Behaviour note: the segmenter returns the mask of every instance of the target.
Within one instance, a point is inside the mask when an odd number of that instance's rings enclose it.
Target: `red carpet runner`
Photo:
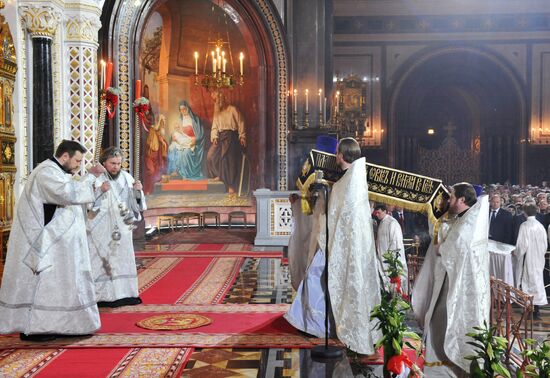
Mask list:
[[[137,376],[138,371],[147,376],[179,376],[194,349],[181,347],[186,344],[180,342],[167,348],[147,348],[133,347],[132,343],[125,343],[123,348],[117,347],[113,343],[96,348],[92,345],[85,348],[71,347],[84,339],[59,339],[64,346],[60,348],[51,342],[40,346],[35,343],[21,345],[18,335],[0,336],[0,367],[0,377],[34,376],[47,377],[76,377]],[[206,252],[216,251],[220,252],[227,248],[223,245],[196,245],[193,249],[205,252],[199,257],[185,256],[163,257],[159,253],[149,260],[138,274],[140,295],[145,304],[174,304],[179,301],[183,303],[217,303],[222,300],[238,275],[243,259],[242,255],[223,257],[215,257]],[[113,329],[110,317],[115,314],[102,315],[102,328]],[[146,342],[141,342],[138,346],[151,346]],[[14,349],[22,347],[30,349]]]

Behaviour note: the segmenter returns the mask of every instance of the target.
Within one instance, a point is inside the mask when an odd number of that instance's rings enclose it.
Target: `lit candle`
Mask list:
[[[339,112],[339,97],[340,93],[338,90],[336,93],[336,109],[335,113],[338,114]]]
[[[195,75],[198,75],[198,52],[196,51],[194,52],[195,64]]]
[[[215,73],[216,69],[215,70],[216,65],[215,60],[215,53],[213,50],[211,53],[212,59],[212,63],[213,67],[212,68],[212,72]]]
[[[240,64],[240,75],[243,76],[243,64],[244,54],[241,52],[239,56]]]
[[[297,112],[297,103],[298,93],[297,89],[294,89],[293,93],[294,97],[294,112]]]
[[[224,58],[223,57],[222,68],[222,72],[225,73],[226,71],[226,64],[227,60]]]
[[[107,89],[110,87],[111,83],[112,74],[113,70],[113,64],[112,62],[108,62],[107,64],[106,73],[105,84],[104,88]]]
[[[101,60],[100,64],[101,64],[100,82],[100,88],[103,88],[104,84],[105,77],[106,63],[104,60]]]
[[[141,80],[136,80],[135,87],[135,98],[137,99],[141,98]]]
[[[319,89],[318,93],[319,97],[319,112],[322,112],[322,89]]]
[[[216,47],[216,55],[217,69],[220,70],[221,70],[220,48],[218,47]]]
[[[307,88],[305,91],[305,112],[308,113],[308,94],[309,92]]]
[[[327,103],[327,99],[325,96],[324,100],[324,104],[323,119],[323,123],[326,123],[326,115]]]

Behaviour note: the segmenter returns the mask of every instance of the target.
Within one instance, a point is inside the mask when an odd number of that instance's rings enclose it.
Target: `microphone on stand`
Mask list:
[[[324,292],[325,302],[325,344],[316,346],[311,349],[311,356],[313,359],[328,360],[340,359],[343,355],[342,349],[338,347],[328,345],[329,335],[329,316],[330,308],[329,304],[330,300],[329,296],[328,279],[329,248],[328,211],[328,205],[329,195],[327,182],[323,178],[324,174],[322,170],[315,170],[315,182],[310,186],[310,190],[314,198],[318,198],[323,190],[325,197],[325,210],[326,224],[325,249],[325,257],[324,280],[325,288]]]

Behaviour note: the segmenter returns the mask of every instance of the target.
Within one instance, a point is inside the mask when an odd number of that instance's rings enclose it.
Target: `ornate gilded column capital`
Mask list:
[[[99,17],[91,14],[86,15],[80,14],[75,15],[65,15],[65,40],[73,42],[88,42],[97,44],[98,40],[98,32],[101,27],[101,23]]]
[[[49,38],[53,38],[61,20],[61,12],[50,6],[37,7],[24,5],[19,7],[19,11],[22,23],[29,33],[32,38],[38,37]]]

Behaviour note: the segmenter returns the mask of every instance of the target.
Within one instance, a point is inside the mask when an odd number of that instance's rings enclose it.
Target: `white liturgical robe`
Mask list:
[[[133,189],[134,179],[129,173],[122,170],[116,179],[109,180],[105,174],[97,178],[94,185],[99,195],[101,186],[105,181],[109,181],[111,189],[99,196],[94,207],[100,208],[95,217],[89,220],[88,226],[89,230],[89,242],[92,271],[96,289],[96,298],[98,302],[110,302],[126,298],[139,298],[137,275],[133,242],[133,234],[130,226],[124,223],[124,219],[120,212],[119,204],[124,204],[132,214],[131,198]],[[134,220],[142,219],[139,211],[145,210],[145,196],[141,192],[140,208],[134,214]],[[112,239],[112,234],[116,227],[120,233],[121,238],[118,242]]]
[[[91,271],[83,205],[94,201],[93,182],[95,177],[88,175],[77,181],[69,174],[65,173],[57,163],[51,160],[45,160],[33,170],[18,201],[9,240],[7,256],[0,294],[0,333],[22,332],[28,334],[50,333],[57,334],[90,334],[101,326],[94,293],[94,286]],[[51,220],[45,225],[44,204],[57,205]]]
[[[324,212],[324,199],[320,198],[316,201],[313,214],[309,215],[301,212],[301,201],[297,200],[291,205],[293,217],[293,230],[290,237],[288,248],[289,268],[292,287],[297,291],[300,284],[305,277],[306,271],[312,260],[317,250],[317,240],[319,233],[320,219],[325,217]]]
[[[472,340],[465,334],[473,331],[473,327],[480,326],[489,321],[490,299],[490,286],[488,240],[488,203],[487,196],[480,196],[476,204],[448,225],[440,228],[439,235],[439,245],[431,244],[413,291],[413,304],[415,314],[424,325],[426,349],[425,375],[431,377],[452,377],[465,376],[469,371],[470,361],[464,357],[475,354],[473,347],[466,343]]]
[[[371,309],[380,302],[380,284],[366,180],[365,158],[360,158],[351,165],[340,180],[334,184],[329,199],[328,213],[329,231],[329,281],[328,288],[337,338],[350,349],[361,354],[374,354],[374,345],[382,335],[376,328],[377,321],[369,321]],[[305,332],[320,336],[324,336],[324,306],[322,274],[324,269],[325,249],[325,216],[319,218],[317,245],[318,250],[309,266],[291,307],[284,317],[294,326]]]
[[[544,228],[535,216],[530,216],[520,227],[517,240],[515,254],[517,258],[518,264],[516,269],[518,288],[529,295],[533,295],[533,305],[544,305],[548,303],[544,284],[544,277],[545,255],[547,247],[546,233]]]
[[[384,261],[383,254],[390,250],[399,250],[401,263],[402,263],[404,272],[401,278],[401,289],[403,293],[408,294],[408,272],[402,233],[401,227],[396,219],[387,214],[379,223],[377,233],[376,246],[378,257],[381,263]],[[385,277],[389,281],[386,270],[386,264],[383,264]]]

